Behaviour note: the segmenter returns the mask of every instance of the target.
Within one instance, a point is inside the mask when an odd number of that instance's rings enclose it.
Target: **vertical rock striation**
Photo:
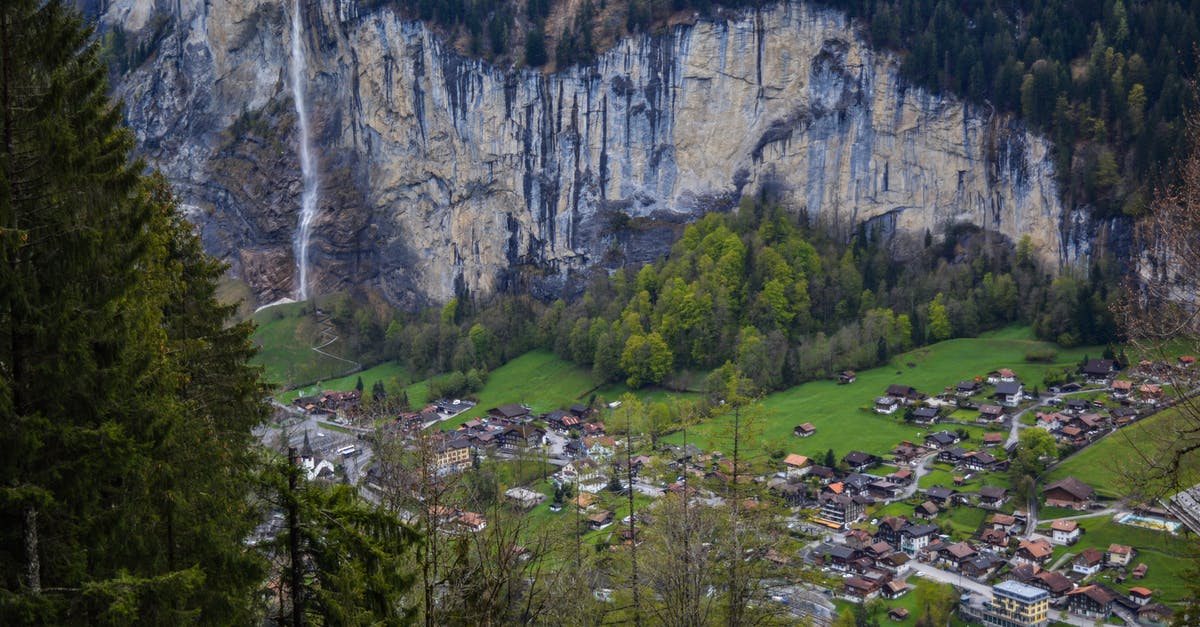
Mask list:
[[[545,74],[528,70],[502,70],[454,53],[421,24],[401,19],[387,9],[362,10],[354,0],[300,0],[309,70],[306,87],[321,195],[311,233],[312,284],[327,292],[355,285],[378,291],[400,305],[446,300],[462,289],[483,293],[518,285],[547,296],[573,289],[576,274],[603,263],[654,258],[666,252],[679,225],[707,211],[729,209],[746,193],[763,193],[845,233],[864,220],[919,234],[963,221],[1016,238],[1028,235],[1046,259],[1068,264],[1087,251],[1087,212],[1063,210],[1055,184],[1048,143],[1008,117],[904,84],[895,57],[870,50],[841,13],[792,2],[722,20],[673,27],[662,35],[625,38],[591,65]],[[142,150],[175,183],[212,251],[228,259],[264,303],[287,294],[295,283],[292,243],[303,188],[287,74],[290,45],[289,15],[276,3],[263,0],[185,0],[160,6],[145,0],[114,0],[102,16],[106,24],[145,34],[160,14],[171,21],[148,59],[118,82]]]

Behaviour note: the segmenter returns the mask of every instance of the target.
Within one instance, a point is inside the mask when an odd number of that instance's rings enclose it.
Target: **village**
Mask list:
[[[1175,612],[1154,588],[1163,566],[1143,540],[1149,535],[1200,533],[1200,486],[1151,502],[1100,497],[1088,476],[1050,477],[1058,461],[1169,407],[1196,382],[1193,356],[1180,356],[1172,362],[1143,360],[1122,369],[1115,359],[1088,359],[1064,380],[1042,390],[1022,380],[1017,369],[1004,368],[946,383],[942,390],[920,390],[900,383],[862,392],[864,412],[922,428],[922,439],[897,441],[889,451],[810,451],[804,444],[819,431],[810,421],[793,425],[781,458],[768,461],[754,479],[763,496],[786,508],[788,528],[804,541],[803,561],[823,575],[826,585],[796,586],[796,595],[777,599],[814,624],[829,624],[841,603],[884,603],[892,620],[909,621],[910,611],[897,602],[913,592],[915,577],[957,587],[960,618],[988,625],[1094,624],[1115,617],[1127,624],[1164,625]],[[714,504],[722,499],[720,486],[731,481],[729,457],[688,444],[647,445],[605,425],[621,402],[581,404],[537,414],[524,404],[503,404],[451,427],[442,426],[475,407],[470,400],[441,399],[418,411],[402,412],[373,429],[355,425],[361,390],[296,398],[291,410],[305,421],[334,421],[341,429],[321,429],[319,447],[312,448],[313,428],[290,431],[310,479],[354,482],[367,497],[383,493],[377,466],[370,465],[371,439],[381,432],[426,452],[419,458],[433,477],[449,477],[473,471],[484,460],[519,460],[543,465],[545,481],[509,486],[503,496],[516,511],[578,512],[589,534],[627,544],[639,540],[630,516],[621,517],[608,493],[634,494],[651,501],[671,492]],[[1057,454],[1037,459],[1046,469],[1029,495],[1014,488],[1012,467],[1026,439],[1050,439]],[[436,515],[446,533],[475,533],[487,528],[488,520],[480,512],[439,508]],[[859,386],[857,373],[843,372],[838,385]]]

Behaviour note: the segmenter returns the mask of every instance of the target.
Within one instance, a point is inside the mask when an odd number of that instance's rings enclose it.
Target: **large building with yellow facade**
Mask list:
[[[985,625],[999,627],[1045,627],[1049,621],[1048,615],[1050,594],[1044,590],[1014,581],[1006,581],[993,586],[993,600],[984,606],[981,617]]]

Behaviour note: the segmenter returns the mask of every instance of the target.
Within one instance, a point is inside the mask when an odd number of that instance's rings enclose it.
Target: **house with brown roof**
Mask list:
[[[1088,508],[1093,502],[1095,494],[1094,489],[1074,477],[1065,477],[1046,486],[1042,492],[1047,506],[1071,508],[1080,510]]]
[[[882,591],[883,596],[888,599],[895,599],[900,597],[907,593],[912,587],[904,581],[896,580],[892,580],[885,584]],[[904,616],[907,617],[907,610]]]
[[[809,437],[815,434],[816,430],[816,427],[810,423],[804,423],[793,428],[793,435],[797,437]]]
[[[1001,445],[1005,442],[1006,438],[1005,434],[1001,432],[986,432],[982,438],[982,442],[985,447],[993,447]]]
[[[987,382],[991,385],[995,385],[1001,382],[1012,382],[1016,380],[1016,375],[1013,370],[1006,368],[1002,368],[990,373],[987,378]]]
[[[587,516],[586,519],[588,522],[589,529],[594,530],[604,529],[613,523],[614,513],[607,510],[600,510]]]
[[[1074,544],[1078,539],[1080,534],[1080,529],[1078,523],[1073,520],[1068,520],[1058,519],[1051,522],[1051,538],[1053,542],[1057,544],[1068,545]]]
[[[808,473],[811,468],[812,464],[811,460],[805,456],[797,454],[789,454],[784,458],[783,463],[785,473],[788,479],[794,479],[802,477]]]
[[[1033,581],[1029,581],[1030,585],[1043,589],[1050,593],[1052,597],[1057,598],[1061,597],[1075,588],[1075,584],[1068,578],[1064,575],[1056,571],[1043,570],[1035,574]]]
[[[1104,564],[1105,553],[1093,547],[1084,550],[1072,560],[1072,571],[1085,576],[1089,576],[1094,575],[1100,571]]]
[[[1111,615],[1113,602],[1117,596],[1104,587],[1097,585],[1090,585],[1079,588],[1067,593],[1068,607],[1070,612],[1089,618],[1107,619]]]
[[[1109,546],[1106,556],[1107,562],[1115,566],[1119,566],[1123,567],[1128,565],[1134,553],[1133,547],[1114,543]]]
[[[1138,606],[1143,606],[1150,603],[1153,593],[1152,591],[1146,588],[1138,586],[1129,589],[1129,598],[1132,603]]]
[[[838,382],[841,385],[853,384],[856,380],[856,372],[849,370],[839,373]]]
[[[1051,557],[1053,553],[1053,549],[1051,545],[1047,540],[1041,539],[1035,540],[1022,540],[1017,549],[1012,560],[1016,563],[1029,563],[1044,566]]]
[[[1015,529],[1017,525],[1017,521],[1015,517],[1008,514],[997,512],[989,517],[989,522],[993,528],[1008,533],[1012,533]]]
[[[963,564],[976,556],[978,552],[966,542],[959,542],[943,547],[938,553],[938,563],[946,567],[960,570]]]
[[[878,596],[880,591],[881,586],[879,582],[869,580],[858,577],[851,577],[844,580],[844,587],[843,591],[845,596],[852,600],[863,602],[870,600]]]
[[[1112,397],[1115,399],[1121,399],[1126,398],[1131,394],[1133,387],[1133,382],[1129,380],[1114,380],[1111,385],[1112,391]]]
[[[508,404],[486,410],[488,415],[494,418],[498,418],[511,421],[518,421],[529,417],[530,413],[529,408],[519,404]]]
[[[487,521],[483,516],[477,513],[469,511],[463,511],[454,522],[465,531],[475,533],[482,531],[487,527]]]
[[[980,534],[979,539],[983,543],[1002,548],[1007,547],[1009,539],[1007,534],[1000,530],[988,528],[983,530]]]
[[[1006,488],[995,486],[982,486],[978,493],[978,502],[980,507],[995,509],[1002,507],[1007,501],[1009,497]]]

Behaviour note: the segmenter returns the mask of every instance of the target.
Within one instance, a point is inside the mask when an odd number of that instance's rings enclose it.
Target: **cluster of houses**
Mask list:
[[[328,390],[314,396],[300,396],[293,400],[292,405],[311,415],[318,416],[331,416],[348,414],[352,415],[358,413],[361,407],[361,391],[355,389],[348,391],[336,391]]]

